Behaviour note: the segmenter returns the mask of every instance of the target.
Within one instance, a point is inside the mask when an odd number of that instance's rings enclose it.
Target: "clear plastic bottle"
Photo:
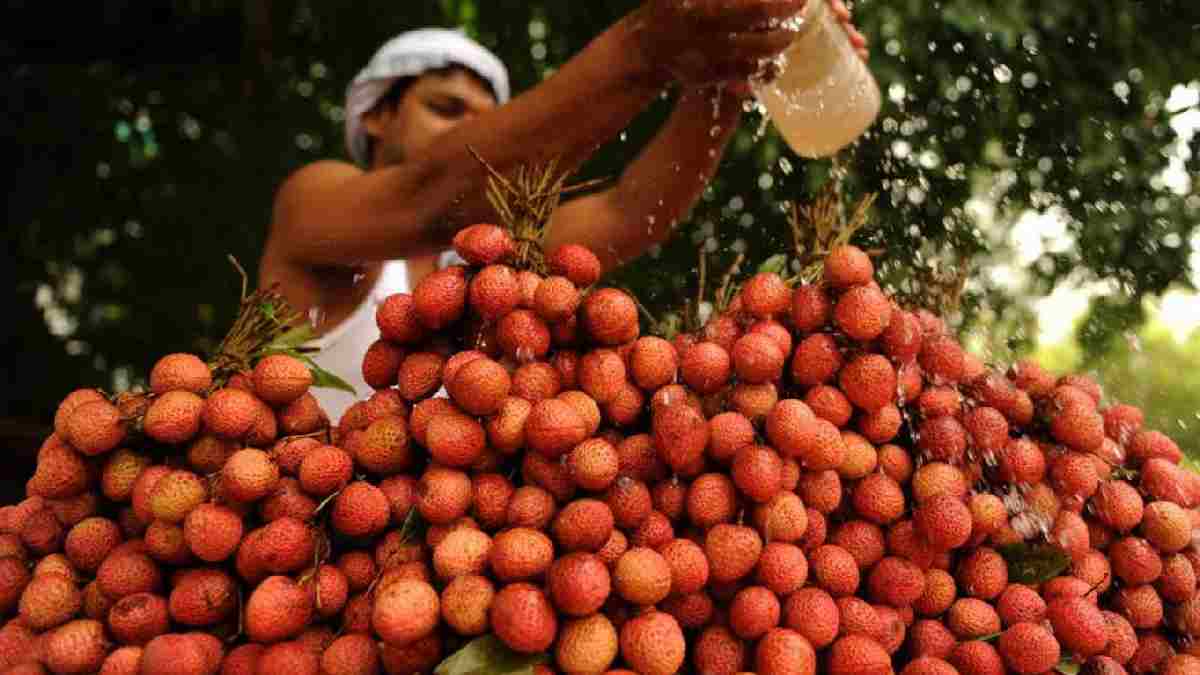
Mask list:
[[[804,11],[795,19],[800,22],[799,34],[792,45],[782,53],[777,77],[768,83],[756,82],[752,85],[757,98],[784,139],[797,154],[811,158],[830,156],[860,137],[878,116],[881,103],[880,90],[873,76],[850,42],[845,30],[828,6],[827,0],[807,0]]]

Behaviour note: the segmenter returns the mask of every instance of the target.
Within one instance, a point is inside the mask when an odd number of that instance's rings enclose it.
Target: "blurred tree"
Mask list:
[[[1082,372],[1094,377],[1102,386],[1109,403],[1122,402],[1138,406],[1145,412],[1145,427],[1158,430],[1171,436],[1194,461],[1200,460],[1200,383],[1194,375],[1200,364],[1200,331],[1193,332],[1187,339],[1180,341],[1160,322],[1152,320],[1140,330],[1112,337],[1102,358],[1092,359],[1087,356],[1087,350],[1072,339],[1057,345],[1046,345],[1036,353],[1040,361],[1057,372]]]
[[[3,60],[16,182],[10,190],[7,238],[12,316],[5,323],[4,416],[47,421],[61,395],[78,385],[120,387],[141,379],[157,354],[177,350],[205,350],[218,338],[235,308],[239,279],[224,259],[229,252],[250,266],[257,256],[275,187],[288,172],[319,157],[340,156],[343,88],[379,44],[400,31],[423,25],[461,25],[506,59],[518,90],[532,86],[637,2],[633,0],[569,3],[534,0],[445,0],[401,3],[366,0],[347,7],[308,0],[211,0],[183,3],[111,1],[73,8],[72,19],[94,36],[64,42],[59,8],[11,2]],[[1181,147],[1164,106],[1174,85],[1200,71],[1200,53],[1192,47],[1200,6],[1187,0],[1081,2],[1052,6],[1031,1],[869,2],[857,6],[857,21],[873,42],[871,65],[886,95],[885,111],[872,134],[842,160],[847,194],[882,193],[862,242],[886,249],[883,268],[898,291],[912,291],[917,270],[963,263],[994,264],[1012,260],[1007,232],[1025,210],[1058,211],[1067,223],[1068,243],[1036,257],[1028,289],[973,276],[963,306],[964,323],[1009,331],[990,340],[1013,349],[1029,348],[1028,313],[1020,315],[1022,293],[1043,294],[1066,279],[1112,278],[1127,297],[1161,293],[1171,283],[1187,283],[1191,238],[1200,206],[1194,183],[1171,186],[1161,175],[1171,161],[1195,173],[1198,137]],[[829,173],[830,162],[802,162],[789,153],[757,113],[749,113],[703,203],[652,265],[629,265],[615,280],[637,289],[650,306],[660,310],[690,284],[699,246],[718,268],[743,251],[752,262],[788,248],[782,200],[807,198]],[[670,107],[665,97],[584,168],[583,177],[615,175],[657,127]],[[1136,317],[1117,311],[1096,315],[1094,345]]]

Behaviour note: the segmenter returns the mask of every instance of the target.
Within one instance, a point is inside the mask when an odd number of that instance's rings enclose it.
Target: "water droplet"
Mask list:
[[[1007,83],[1011,81],[1012,77],[1012,70],[1007,65],[999,64],[993,70],[993,74],[996,80],[1001,83]]]

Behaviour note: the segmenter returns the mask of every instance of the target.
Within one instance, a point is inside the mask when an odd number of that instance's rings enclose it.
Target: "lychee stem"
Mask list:
[[[801,270],[793,280],[808,283],[817,283],[822,277],[824,260],[833,249],[850,241],[854,234],[866,224],[870,209],[878,197],[877,193],[869,193],[859,201],[849,219],[845,218],[839,177],[829,181],[821,188],[811,204],[803,206],[793,202],[790,222],[794,252],[800,261]]]
[[[551,217],[564,196],[595,187],[612,180],[608,178],[595,179],[567,186],[566,181],[570,174],[570,170],[560,170],[558,157],[539,164],[522,164],[506,176],[495,168],[470,145],[466,148],[485,169],[489,175],[487,183],[487,198],[503,226],[509,229],[517,243],[515,267],[545,274],[544,240]]]
[[[240,309],[231,328],[209,360],[209,365],[213,372],[213,389],[223,386],[231,375],[251,369],[255,360],[265,355],[265,351],[273,348],[298,355],[307,350],[300,346],[312,337],[312,332],[301,313],[295,310],[279,292],[276,285],[248,293],[249,278],[245,270],[231,254],[228,258],[242,278]]]

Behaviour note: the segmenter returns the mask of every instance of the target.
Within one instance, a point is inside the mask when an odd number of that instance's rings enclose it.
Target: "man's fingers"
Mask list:
[[[869,40],[853,25],[847,25],[846,30],[852,45],[857,49],[866,49]]]
[[[806,4],[806,0],[689,0],[692,4],[687,12],[701,23],[713,28],[720,27],[731,30],[746,30],[754,26],[772,25],[799,14]]]
[[[793,43],[797,34],[796,30],[786,29],[776,29],[771,31],[761,32],[735,33],[724,38],[729,45],[728,57],[732,60],[759,60],[772,57],[780,53]]]
[[[851,18],[851,12],[844,3],[843,0],[829,0],[831,8],[837,18],[843,22],[849,22]]]

